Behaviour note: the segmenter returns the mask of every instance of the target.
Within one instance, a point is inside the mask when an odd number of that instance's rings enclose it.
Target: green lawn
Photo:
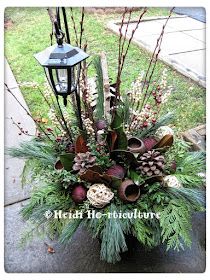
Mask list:
[[[5,54],[16,78],[18,82],[33,81],[43,84],[44,78],[44,74],[43,70],[37,63],[33,57],[35,53],[40,51],[50,45],[50,40],[51,24],[47,12],[45,8],[7,8],[5,12],[6,19],[11,19],[13,24],[5,30]],[[189,79],[183,76],[161,62],[158,62],[156,75],[166,67],[168,70],[168,80],[174,89],[172,96],[163,111],[176,110],[176,116],[175,123],[178,129],[182,131],[205,122],[205,90]],[[116,14],[102,15],[86,14],[85,21],[85,37],[88,43],[88,52],[90,55],[89,62],[95,54],[96,55],[103,51],[107,53],[109,68],[109,76],[115,81],[117,66],[117,55],[118,37],[106,29],[107,20],[120,18],[120,15]],[[122,77],[123,82],[121,90],[125,91],[129,89],[132,82],[142,70],[146,70],[149,60],[150,55],[149,53],[133,44],[130,48],[126,61],[124,71]],[[34,89],[21,88],[22,92],[31,111],[34,116],[47,113],[47,108],[38,92]],[[147,14],[148,16],[161,15],[167,15],[168,11],[165,9],[151,8]],[[74,9],[75,18],[79,20],[79,9]],[[95,74],[90,66],[89,76]],[[67,14],[69,19],[69,11],[67,8]]]

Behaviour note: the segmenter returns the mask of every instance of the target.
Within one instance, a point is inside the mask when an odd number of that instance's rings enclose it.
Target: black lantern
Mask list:
[[[48,81],[52,88],[56,96],[62,96],[64,100],[64,105],[67,106],[67,96],[74,92],[77,94],[77,87],[79,79],[80,73],[80,66],[82,61],[89,57],[84,51],[77,47],[74,47],[67,43],[63,43],[63,39],[64,35],[63,32],[59,29],[56,20],[54,24],[55,26],[55,33],[57,41],[57,44],[49,47],[39,53],[36,54],[35,57],[38,61],[44,68]]]

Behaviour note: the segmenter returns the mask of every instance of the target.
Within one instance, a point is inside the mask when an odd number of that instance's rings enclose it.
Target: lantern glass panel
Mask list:
[[[56,76],[54,80],[55,82],[56,90],[61,93],[67,93],[68,87],[68,76],[67,69],[56,69]]]

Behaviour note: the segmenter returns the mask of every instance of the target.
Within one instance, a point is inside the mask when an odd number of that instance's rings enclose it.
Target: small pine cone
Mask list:
[[[161,155],[160,152],[154,150],[150,150],[139,157],[138,160],[139,165],[137,168],[141,173],[141,174],[149,177],[154,176],[160,176],[164,173],[163,172],[165,161],[164,156]]]
[[[90,154],[92,153],[88,152],[85,152],[87,153],[78,153],[74,159],[75,164],[74,162],[73,169],[74,171],[78,171],[80,175],[81,174],[84,173],[86,170],[94,165],[96,160],[96,157]]]

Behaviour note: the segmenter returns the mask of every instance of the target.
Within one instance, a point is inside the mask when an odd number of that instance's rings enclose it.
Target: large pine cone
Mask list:
[[[86,170],[94,165],[96,160],[96,157],[91,154],[90,152],[85,152],[87,153],[78,153],[74,159],[75,164],[74,162],[73,169],[75,171],[79,171],[79,174],[81,174],[86,171]]]
[[[138,158],[138,161],[139,165],[137,169],[138,170],[142,173],[141,174],[149,177],[152,176],[161,176],[163,173],[164,165],[165,161],[164,156],[161,155],[160,152],[153,150],[152,150],[145,153]]]

